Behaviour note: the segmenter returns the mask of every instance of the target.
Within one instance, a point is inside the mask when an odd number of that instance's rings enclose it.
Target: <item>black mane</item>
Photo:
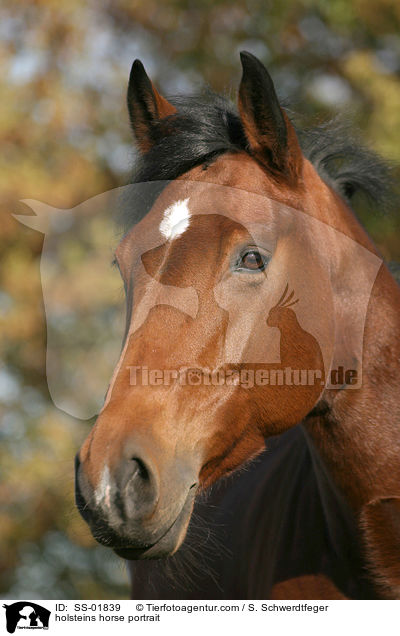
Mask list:
[[[148,189],[141,202],[142,212],[134,211],[131,206],[123,206],[126,210],[121,223],[127,228],[138,222],[143,215],[143,206],[147,212],[167,181],[173,180],[199,164],[205,168],[219,156],[227,152],[250,151],[236,106],[222,96],[208,92],[200,96],[178,97],[168,99],[177,109],[177,114],[160,121],[153,129],[153,148],[138,160],[130,183],[160,182]],[[309,129],[303,129],[295,126],[303,153],[313,164],[322,179],[326,182],[355,209],[358,194],[379,212],[386,212],[393,203],[393,185],[390,165],[368,149],[362,146],[352,133],[349,125],[334,121]]]

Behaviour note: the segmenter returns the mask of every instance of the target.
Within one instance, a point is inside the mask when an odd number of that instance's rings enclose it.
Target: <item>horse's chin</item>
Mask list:
[[[127,545],[122,547],[113,547],[114,552],[120,557],[129,560],[160,559],[173,555],[181,546],[185,538],[189,524],[194,504],[194,492],[189,494],[181,511],[177,518],[165,533],[153,544],[146,546],[139,546],[141,547]]]

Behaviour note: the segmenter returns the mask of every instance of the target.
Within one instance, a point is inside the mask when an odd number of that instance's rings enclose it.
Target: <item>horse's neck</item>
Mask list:
[[[364,335],[362,387],[354,390],[326,391],[322,401],[322,408],[317,408],[305,419],[305,425],[333,478],[356,511],[371,500],[400,495],[400,290],[383,266],[375,282],[369,305]]]

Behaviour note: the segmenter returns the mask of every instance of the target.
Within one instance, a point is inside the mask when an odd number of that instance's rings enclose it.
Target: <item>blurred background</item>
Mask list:
[[[149,74],[163,94],[194,93],[206,84],[233,97],[240,78],[239,50],[254,52],[269,68],[279,93],[308,124],[319,123],[342,113],[359,128],[363,141],[392,162],[400,162],[400,3],[396,0],[289,0],[283,3],[270,0],[162,0],[113,0],[100,2],[77,0],[3,0],[0,6],[0,140],[0,350],[0,595],[4,598],[123,598],[128,596],[128,581],[123,562],[105,549],[95,544],[75,509],[73,498],[73,457],[92,424],[58,410],[50,398],[45,372],[46,328],[39,267],[44,235],[19,223],[12,215],[32,213],[20,200],[28,198],[43,201],[57,208],[70,208],[95,195],[125,183],[135,155],[125,105],[125,94],[131,63],[137,56],[143,61]],[[84,295],[79,287],[82,256],[74,241],[67,241],[62,254],[72,273],[62,279],[62,295],[97,310],[97,339],[113,317],[101,309],[111,302],[121,308],[123,286],[112,277],[104,276],[100,290],[96,280],[96,260],[86,265]],[[385,217],[370,210],[359,210],[364,222],[386,260],[400,260],[399,217],[394,213]],[[93,219],[92,232],[102,240],[108,240],[109,227]],[[80,319],[70,316],[74,329],[80,336]]]

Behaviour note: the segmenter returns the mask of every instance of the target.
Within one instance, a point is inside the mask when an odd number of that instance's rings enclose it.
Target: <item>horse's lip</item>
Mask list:
[[[136,546],[128,546],[114,547],[113,550],[116,554],[122,558],[134,560],[142,558],[149,551],[163,540],[169,533],[172,530],[180,516],[180,513],[178,516],[167,529],[154,543],[142,546],[134,547]]]
[[[145,558],[160,558],[170,553],[171,553],[170,546],[166,547],[165,542],[174,532],[179,526],[181,521],[192,508],[195,494],[193,487],[191,487],[184,505],[178,515],[168,528],[154,543],[140,546],[128,546],[130,545],[112,547],[115,553],[122,558],[130,560],[135,560]]]
[[[142,557],[152,546],[149,546],[141,548],[113,548],[114,552],[120,557],[124,559],[131,560],[136,560]]]
[[[141,558],[148,551],[162,541],[167,534],[171,531],[180,515],[178,516],[167,529],[154,543],[140,546],[121,546],[113,547],[113,551],[119,556],[126,559],[131,559],[135,560]]]

